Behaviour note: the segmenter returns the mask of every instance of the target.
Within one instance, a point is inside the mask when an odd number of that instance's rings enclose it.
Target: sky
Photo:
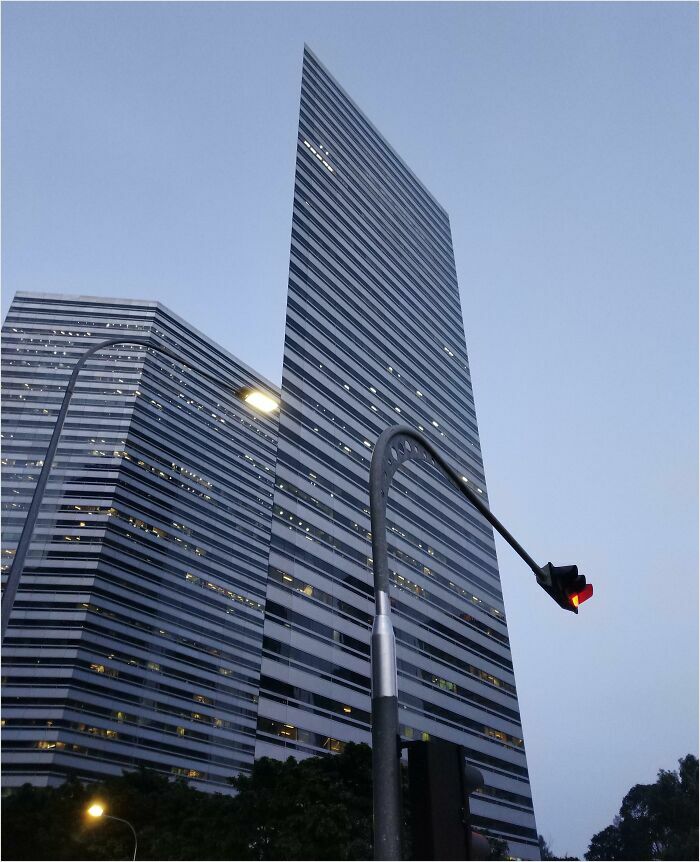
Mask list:
[[[271,380],[280,383],[302,51],[308,44],[450,214],[467,341],[492,510],[537,561],[579,565],[596,591],[577,616],[564,612],[542,592],[521,560],[498,539],[498,552],[538,829],[557,853],[583,854],[593,834],[610,824],[626,792],[698,748],[697,370],[698,274],[698,6],[692,3],[2,3],[3,317],[16,290],[158,299]]]

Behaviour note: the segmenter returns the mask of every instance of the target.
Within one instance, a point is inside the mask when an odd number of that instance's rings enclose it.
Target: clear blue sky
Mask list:
[[[697,5],[688,3],[283,3],[248,4],[3,3],[3,313],[17,289],[159,299],[274,381],[280,381],[301,59],[305,40],[450,213],[491,505],[537,560],[580,564],[597,592],[577,617],[557,609],[506,545],[498,547],[539,830],[558,852],[583,853],[592,834],[610,823],[626,790],[698,748],[697,539]]]

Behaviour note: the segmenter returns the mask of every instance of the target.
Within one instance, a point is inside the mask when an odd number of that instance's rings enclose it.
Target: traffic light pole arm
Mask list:
[[[486,519],[526,563],[536,575],[541,571],[539,566],[488,508],[476,493],[471,490],[457,473],[424,436],[407,426],[395,425],[383,431],[374,447],[370,470],[370,502],[378,505],[371,505],[373,548],[375,564],[375,588],[387,593],[389,584],[386,533],[386,499],[393,474],[405,461],[414,460],[430,463],[442,471],[452,483]],[[382,561],[378,572],[376,559]],[[375,511],[376,513],[378,530],[375,530]]]
[[[104,348],[115,345],[139,345],[155,351],[166,356],[217,386],[222,386],[222,381],[214,376],[193,368],[175,352],[146,338],[134,337],[125,338],[117,337],[100,342],[88,348],[75,363],[67,385],[38,480],[31,501],[16,550],[12,566],[2,595],[1,612],[1,637],[4,641],[25,561],[59,441],[79,374],[88,359]]]
[[[400,758],[398,719],[398,694],[395,639],[391,619],[390,588],[386,523],[386,509],[391,480],[397,469],[404,463],[412,460],[430,464],[442,471],[453,484],[503,537],[536,574],[540,571],[536,563],[437,451],[425,437],[407,426],[397,426],[386,428],[378,438],[373,451],[370,469],[370,503],[375,601],[375,612],[371,644],[372,690],[372,749],[374,836],[374,856],[376,860],[399,860],[401,855]]]

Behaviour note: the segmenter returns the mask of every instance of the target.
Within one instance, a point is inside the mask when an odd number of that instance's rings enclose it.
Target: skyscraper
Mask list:
[[[373,603],[368,474],[373,443],[384,427],[401,421],[422,431],[459,469],[472,488],[487,500],[448,215],[309,50],[304,50],[279,435],[261,677],[256,758],[339,749],[346,740],[369,741],[369,645]],[[395,476],[389,508],[394,624],[397,637],[401,731],[407,739],[438,737],[462,743],[486,777],[486,786],[472,807],[475,823],[508,840],[514,854],[537,859],[537,840],[515,684],[492,530],[438,475],[416,464]]]
[[[263,417],[231,395],[230,387],[254,386],[274,392],[273,386],[158,303],[69,296],[17,294],[3,329],[3,574],[9,569],[71,368],[86,348],[111,337],[147,337],[176,351],[190,366],[219,376],[219,387],[163,356],[132,345],[112,346],[96,354],[81,372],[40,511],[3,650],[3,786],[61,783],[69,773],[94,778],[144,766],[191,778],[201,789],[226,790],[226,779],[253,762],[276,437],[276,418]]]
[[[373,602],[368,476],[372,447],[381,430],[398,421],[424,432],[488,503],[448,215],[310,51],[304,51],[295,181],[280,424],[232,400],[225,384],[273,386],[158,303],[18,294],[6,319],[3,358],[5,394],[3,553],[10,562],[70,368],[87,345],[115,334],[146,334],[178,351],[189,365],[222,376],[220,389],[161,356],[128,346],[110,348],[83,371],[49,484],[5,645],[5,783],[56,783],[72,771],[89,778],[143,765],[190,777],[201,788],[225,790],[228,775],[249,769],[254,756],[296,757],[341,749],[349,741],[370,741],[370,636]],[[538,859],[537,839],[513,669],[492,529],[436,472],[415,463],[395,476],[389,503],[392,603],[397,641],[401,732],[405,739],[443,738],[463,744],[487,781],[472,805],[474,824],[508,840],[512,855]]]

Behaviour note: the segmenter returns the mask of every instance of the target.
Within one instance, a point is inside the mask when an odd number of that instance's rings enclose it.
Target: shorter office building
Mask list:
[[[13,301],[3,329],[2,534],[3,578],[9,569],[72,367],[87,347],[112,337],[146,337],[177,352],[190,368],[141,347],[125,344],[106,348],[86,363],[74,394],[30,546],[4,646],[3,665],[3,774],[6,789],[27,782],[55,786],[71,774],[92,779],[144,766],[187,777],[201,789],[227,791],[227,778],[251,767],[254,755],[277,435],[277,417],[261,415],[231,393],[244,385],[277,394],[273,385],[157,302],[19,293]],[[219,378],[218,386],[197,375],[197,368]]]

